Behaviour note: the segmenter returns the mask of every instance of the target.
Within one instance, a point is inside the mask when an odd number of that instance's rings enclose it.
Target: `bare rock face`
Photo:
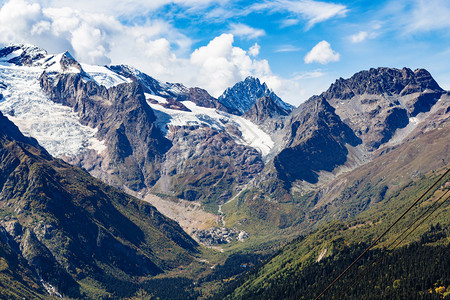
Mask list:
[[[34,64],[32,63],[43,58],[47,55],[47,51],[36,46],[19,44],[17,45],[13,45],[0,49],[0,57],[7,57],[14,52],[22,52],[18,55],[6,61],[9,63],[15,64],[19,66],[28,66]]]
[[[277,104],[272,98],[266,96],[257,100],[250,110],[246,112],[243,116],[251,121],[256,124],[262,127],[266,132],[271,133],[275,132],[283,127],[283,119],[290,114],[291,110],[285,108]]]
[[[279,175],[279,177],[287,182],[292,182],[296,180],[304,180],[310,183],[316,183],[318,180],[318,172],[322,170],[331,172],[336,167],[345,163],[347,159],[348,152],[346,145],[356,146],[362,142],[347,125],[336,115],[335,111],[323,97],[313,97],[293,112],[291,116],[287,119],[284,130],[284,148],[274,159],[274,165]]]
[[[160,175],[158,159],[170,148],[171,144],[161,133],[154,123],[156,118],[152,110],[147,104],[141,87],[136,83],[122,84],[108,89],[91,81],[85,81],[82,74],[49,74],[44,72],[41,77],[41,86],[48,95],[50,99],[57,103],[72,107],[78,114],[82,124],[98,129],[97,139],[105,141],[106,151],[102,152],[102,160],[96,159],[94,155],[89,158],[87,154],[79,160],[79,164],[109,183],[119,187],[126,186],[134,190],[138,191],[151,186],[157,181]]]
[[[321,94],[334,108],[343,121],[348,124],[363,141],[368,150],[374,150],[390,140],[396,130],[406,127],[409,123],[409,118],[417,116],[419,113],[428,112],[444,93],[428,71],[421,69],[413,71],[407,68],[400,69],[379,68],[360,72],[348,79],[339,79],[325,92]]]
[[[253,148],[243,145],[237,144],[227,132],[220,132],[206,126],[187,126],[183,127],[173,128],[173,132],[170,137],[174,146],[166,154],[162,169],[163,174],[154,189],[188,200],[201,200],[205,203],[222,203],[228,200],[235,192],[237,187],[248,182],[258,174],[264,167],[261,154]]]

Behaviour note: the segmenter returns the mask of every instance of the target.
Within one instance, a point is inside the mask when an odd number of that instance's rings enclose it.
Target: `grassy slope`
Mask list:
[[[246,277],[240,279],[229,295],[229,299],[249,299],[257,295],[261,299],[268,299],[273,292],[282,286],[286,289],[292,287],[289,283],[294,282],[301,272],[315,265],[319,254],[326,249],[325,258],[332,258],[329,262],[331,266],[336,266],[340,260],[345,259],[349,262],[362,252],[362,247],[357,248],[359,243],[368,244],[395,220],[410,203],[436,179],[437,174],[431,173],[406,185],[395,194],[350,221],[344,222],[335,221],[323,226],[318,230],[304,238],[297,239],[283,248],[281,252],[264,265]],[[416,241],[420,241],[422,236],[429,230],[430,223],[438,223],[444,228],[450,228],[450,206],[448,202],[433,216],[432,221],[418,228],[404,243],[411,245]],[[421,203],[420,207],[412,211],[387,237],[381,241],[380,247],[387,246],[410,221],[431,205],[433,198],[428,198]],[[447,238],[441,238],[427,246],[434,247],[449,247],[450,239],[447,231]],[[330,282],[333,278],[329,273],[327,279],[323,284]],[[352,255],[345,257],[345,251],[353,251]],[[442,195],[442,191],[436,190],[435,196]],[[343,263],[341,271],[346,267]],[[331,275],[338,274],[336,270]]]

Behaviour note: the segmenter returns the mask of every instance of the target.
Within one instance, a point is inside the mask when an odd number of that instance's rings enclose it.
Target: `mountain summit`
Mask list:
[[[243,81],[237,83],[232,87],[225,90],[223,94],[218,98],[218,101],[228,108],[237,110],[240,115],[244,114],[251,109],[253,105],[257,102],[257,100],[265,96],[270,98],[280,107],[285,110],[291,111],[294,107],[291,105],[283,101],[268,87],[266,83],[261,84],[260,79],[249,76]]]

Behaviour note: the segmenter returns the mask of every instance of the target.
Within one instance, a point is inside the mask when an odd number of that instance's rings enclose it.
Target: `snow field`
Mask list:
[[[16,124],[25,135],[34,137],[52,155],[58,157],[66,156],[73,157],[79,154],[86,149],[92,149],[98,152],[104,151],[105,147],[103,143],[95,138],[97,130],[80,124],[78,116],[69,108],[53,102],[43,93],[40,87],[38,79],[43,70],[39,67],[30,67],[0,66],[0,80],[8,87],[0,90],[4,97],[0,103],[0,111]]]

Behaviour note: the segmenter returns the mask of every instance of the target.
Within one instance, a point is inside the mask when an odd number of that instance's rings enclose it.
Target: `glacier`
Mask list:
[[[164,107],[158,104],[154,104],[149,100],[153,99],[160,103],[164,103],[163,97],[155,97],[154,95],[146,94],[147,102],[155,113],[157,119],[156,124],[164,134],[168,134],[171,126],[207,126],[219,131],[225,131],[228,124],[237,128],[241,132],[241,136],[233,135],[236,143],[246,145],[254,148],[260,151],[263,156],[267,156],[274,146],[274,143],[270,136],[261,129],[255,124],[245,118],[227,113],[213,108],[207,108],[199,106],[190,101],[185,101],[181,102],[191,111],[185,111],[170,109]]]
[[[80,124],[78,115],[71,108],[55,103],[49,99],[41,89],[39,82],[39,77],[43,71],[41,67],[24,67],[2,64],[0,67],[0,78],[3,87],[0,92],[4,96],[0,101],[0,111],[16,124],[25,135],[34,137],[51,155],[58,157],[74,157],[90,148],[101,153],[105,148],[104,143],[95,138],[97,130]]]

